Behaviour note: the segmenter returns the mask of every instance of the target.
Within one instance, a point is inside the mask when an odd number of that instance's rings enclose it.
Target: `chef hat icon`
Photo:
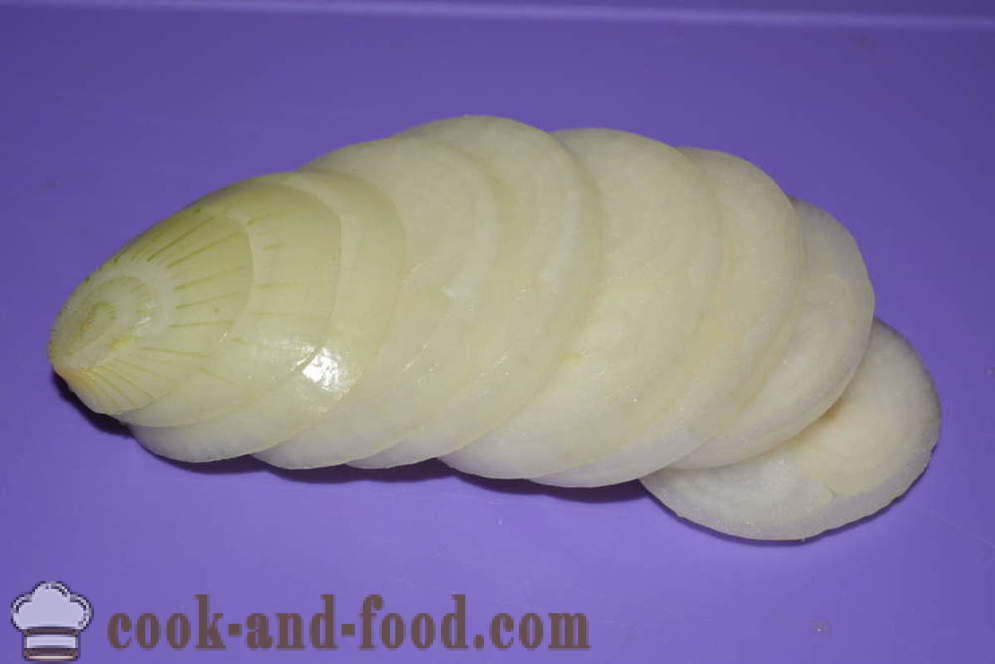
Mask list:
[[[14,600],[11,609],[13,625],[23,633],[23,655],[26,660],[46,662],[76,660],[79,655],[79,633],[89,625],[92,613],[90,604],[84,597],[74,594],[60,582],[44,582],[39,584],[29,593],[20,596]]]

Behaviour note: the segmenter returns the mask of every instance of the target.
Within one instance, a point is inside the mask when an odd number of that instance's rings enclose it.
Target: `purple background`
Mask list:
[[[83,636],[83,662],[516,661],[710,663],[992,662],[995,621],[995,326],[992,211],[995,207],[995,26],[991,19],[947,21],[945,29],[859,18],[784,21],[766,13],[739,23],[725,14],[578,16],[556,20],[556,4],[540,18],[426,15],[401,2],[375,15],[305,8],[300,2],[293,13],[0,7],[0,196],[6,453],[0,466],[0,521],[5,536],[0,601],[7,602],[43,579],[61,579],[93,601],[97,617]],[[801,545],[761,545],[720,537],[677,520],[633,483],[600,490],[560,490],[460,476],[435,463],[383,473],[344,469],[280,474],[247,459],[199,467],[160,461],[105,422],[92,422],[57,389],[44,353],[50,323],[71,288],[130,236],[199,195],[243,177],[292,167],[342,144],[383,136],[422,121],[463,113],[505,114],[548,129],[598,125],[641,132],[672,143],[722,148],[753,160],[792,192],[824,206],[844,220],[862,245],[877,292],[880,315],[911,338],[936,378],[946,417],[941,442],[929,471],[900,503],[871,520]],[[467,594],[472,634],[496,612],[583,611],[590,617],[592,649],[588,652],[399,650],[361,653],[346,639],[335,653],[249,652],[232,639],[226,652],[110,650],[104,633],[110,613],[193,611],[193,593],[208,593],[227,621],[255,611],[318,611],[320,593],[336,593],[341,621],[351,620],[363,597],[376,591],[386,598],[385,612],[447,612],[450,592]],[[0,627],[0,660],[15,661],[21,635]],[[948,12],[995,15],[991,3],[960,0]],[[939,2],[901,5],[904,13],[941,14]],[[900,2],[838,4],[885,12]],[[779,10],[790,3],[777,0],[754,6]]]

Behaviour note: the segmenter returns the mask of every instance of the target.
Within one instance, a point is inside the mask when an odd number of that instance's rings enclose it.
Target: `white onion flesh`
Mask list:
[[[264,395],[250,400],[221,415],[191,424],[171,427],[131,427],[137,438],[149,449],[177,458],[202,461],[246,454],[266,449],[315,424],[361,377],[374,357],[393,318],[404,260],[403,233],[393,207],[371,188],[354,179],[334,173],[296,173],[287,175],[284,184],[313,195],[334,211],[340,221],[341,237],[341,271],[335,288],[334,305],[321,341],[305,364]]]
[[[600,288],[577,336],[561,356],[558,371],[527,406],[485,437],[444,458],[445,462],[464,471],[490,477],[534,477],[594,459],[646,426],[665,404],[666,391],[660,387],[684,354],[715,291],[722,251],[717,203],[700,171],[676,149],[637,135],[605,130],[577,130],[555,134],[591,174],[602,199],[605,261]]]
[[[476,325],[488,314],[488,281],[496,265],[502,213],[492,178],[467,157],[444,145],[414,137],[398,137],[340,149],[307,165],[309,170],[345,173],[363,180],[382,191],[397,210],[407,242],[406,264],[392,324],[374,362],[362,379],[314,426],[259,455],[269,463],[288,468],[315,467],[344,463],[371,455],[398,441],[433,414],[467,380],[474,351],[468,341]]]
[[[502,242],[502,265],[495,308],[474,348],[476,355],[475,371],[469,383],[428,422],[395,447],[378,456],[353,462],[360,467],[380,467],[411,463],[459,449],[479,438],[526,405],[553,373],[590,304],[591,294],[601,276],[600,208],[594,188],[579,164],[553,137],[532,127],[500,118],[465,117],[421,125],[404,133],[443,143],[468,154],[496,178],[508,206]]]
[[[840,398],[827,413],[792,439],[762,456],[732,465],[701,470],[662,470],[641,480],[648,490],[679,515],[717,531],[746,538],[786,540],[805,539],[877,512],[907,490],[925,468],[939,435],[940,407],[932,382],[912,347],[894,331],[878,321],[873,328],[868,348],[858,371]]]
[[[837,220],[811,204],[796,200],[795,205],[805,229],[807,264],[799,295],[797,318],[790,327],[790,343],[778,353],[771,369],[764,377],[763,388],[723,431],[688,456],[672,464],[670,468],[703,468],[727,465],[762,454],[793,436],[824,413],[838,398],[850,380],[866,350],[874,313],[874,295],[861,254],[853,238]]]
[[[252,283],[245,306],[229,324],[226,335],[206,361],[177,388],[148,405],[118,415],[126,424],[142,426],[171,426],[196,422],[223,412],[273,387],[281,378],[306,362],[318,341],[331,310],[339,268],[339,223],[337,217],[315,198],[279,183],[283,176],[278,173],[224,189],[216,204],[209,196],[204,204],[218,206],[222,213],[241,222],[252,250]],[[218,262],[215,267],[220,271],[228,266]],[[168,456],[169,450],[156,451]]]
[[[123,421],[147,450],[176,460],[200,462],[250,454],[283,469],[349,464],[364,468],[393,467],[435,457],[464,472],[561,486],[594,487],[637,479],[678,514],[721,532],[758,539],[806,538],[880,510],[908,488],[927,464],[939,430],[939,406],[930,378],[909,344],[883,324],[873,322],[874,296],[860,252],[845,227],[813,205],[790,199],[757,166],[722,152],[668,146],[638,135],[601,128],[549,133],[506,118],[467,116],[420,125],[392,137],[344,147],[292,171],[253,178],[208,195],[136,237],[75,289],[56,320],[48,346],[52,365],[87,407]]]
[[[678,366],[668,376],[662,388],[665,397],[651,425],[634,438],[622,439],[596,460],[534,479],[539,482],[558,486],[591,487],[637,479],[688,454],[716,434],[727,420],[737,414],[760,388],[751,379],[791,315],[806,260],[801,225],[791,203],[772,180],[750,163],[726,153],[685,148],[681,151],[704,172],[719,203],[725,252],[717,291]]]

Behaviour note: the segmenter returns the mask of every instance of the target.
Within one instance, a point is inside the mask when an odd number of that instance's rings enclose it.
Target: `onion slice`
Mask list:
[[[801,224],[791,203],[776,184],[757,167],[733,155],[713,151],[683,148],[682,152],[704,172],[719,203],[726,249],[717,292],[680,361],[668,375],[651,402],[657,406],[653,422],[635,437],[620,438],[598,458],[533,480],[541,483],[562,486],[599,486],[637,479],[688,454],[716,434],[726,422],[744,408],[761,386],[752,380],[791,317],[806,260]]]
[[[896,332],[878,320],[872,329],[868,350],[852,382],[829,411],[791,440],[759,457],[724,467],[693,470],[665,469],[642,479],[643,485],[665,505],[684,518],[720,532],[752,539],[794,540],[808,538],[879,511],[906,491],[925,469],[940,432],[940,406],[932,381],[913,348]]]
[[[874,295],[860,251],[847,230],[829,214],[810,204],[795,199],[794,204],[804,225],[807,263],[799,297],[796,321],[789,327],[790,342],[773,357],[763,379],[764,386],[745,409],[717,436],[688,456],[672,464],[669,468],[703,468],[727,465],[764,453],[796,434],[824,413],[837,399],[850,381],[866,350],[874,313]]]
[[[191,424],[172,427],[132,427],[133,432],[146,447],[190,460],[216,459],[256,452],[272,446],[313,425],[357,383],[375,356],[393,319],[404,258],[404,238],[396,213],[387,201],[368,185],[345,175],[313,172],[285,174],[282,184],[314,196],[335,213],[341,223],[341,270],[332,297],[334,306],[321,339],[308,361],[271,389],[221,415]]]
[[[594,187],[577,161],[551,135],[527,125],[502,118],[472,116],[438,121],[412,128],[400,135],[415,136],[452,147],[469,156],[494,177],[505,202],[498,269],[494,273],[492,309],[481,312],[472,346],[473,373],[459,391],[424,424],[392,448],[370,458],[354,461],[353,465],[371,468],[411,463],[457,450],[498,426],[527,403],[548,380],[587,311],[601,273],[602,247],[598,223],[599,205]]]
[[[118,418],[131,426],[177,426],[201,421],[225,412],[251,398],[264,393],[310,358],[331,313],[339,270],[340,233],[337,215],[313,196],[282,184],[285,174],[273,174],[242,182],[207,197],[203,202],[242,224],[252,252],[252,282],[245,307],[226,327],[224,337],[210,356],[175,389],[144,407],[119,414]],[[203,285],[194,282],[189,288],[200,295]],[[218,272],[229,267],[227,263],[215,262]],[[152,450],[169,457],[171,452],[166,448]]]
[[[603,272],[593,302],[575,338],[562,352],[556,373],[531,401],[506,422],[476,442],[445,458],[446,463],[468,472],[489,477],[533,477],[594,458],[612,448],[619,438],[631,437],[648,424],[662,404],[653,402],[657,387],[688,346],[717,283],[722,249],[718,206],[702,173],[679,151],[656,141],[624,132],[590,129],[553,134],[577,157],[596,183],[602,203],[602,231],[605,255]]]
[[[406,258],[392,323],[372,364],[361,380],[312,427],[258,455],[268,463],[287,468],[314,467],[340,464],[371,455],[392,445],[429,418],[466,381],[473,365],[472,329],[490,316],[487,284],[497,261],[502,213],[493,180],[469,158],[448,146],[416,137],[398,137],[345,147],[304,166],[306,171],[343,173],[363,180],[381,191],[396,209],[406,239]]]

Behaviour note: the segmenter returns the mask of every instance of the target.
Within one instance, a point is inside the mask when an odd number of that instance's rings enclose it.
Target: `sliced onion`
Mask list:
[[[748,405],[721,433],[688,456],[672,464],[670,468],[702,468],[728,465],[763,453],[796,434],[824,413],[838,398],[851,379],[866,349],[874,314],[874,295],[860,251],[847,230],[828,213],[797,199],[794,204],[804,225],[808,261],[799,296],[797,319],[789,328],[790,342],[766,368],[763,387]]]
[[[371,367],[353,389],[337,402],[315,426],[260,454],[260,458],[280,467],[313,467],[339,464],[371,455],[394,444],[433,414],[467,379],[471,366],[467,360],[475,350],[466,343],[475,325],[489,315],[487,284],[497,261],[501,214],[493,180],[467,156],[442,144],[414,137],[399,137],[343,148],[309,164],[305,170],[343,173],[364,180],[381,191],[397,210],[406,240],[406,262],[392,324]]]
[[[663,404],[653,402],[657,388],[690,342],[716,284],[722,249],[717,204],[701,172],[675,149],[638,135],[606,130],[577,130],[555,134],[581,162],[598,187],[603,209],[602,228],[605,251],[604,271],[590,310],[575,337],[560,357],[560,366],[542,390],[504,424],[476,442],[444,459],[462,470],[490,477],[533,477],[595,458],[614,448],[618,439],[637,434]]]
[[[335,214],[314,197],[281,184],[282,175],[274,174],[240,183],[205,198],[203,204],[241,223],[252,251],[252,283],[246,306],[228,325],[224,337],[210,356],[178,387],[146,406],[117,415],[127,424],[145,427],[185,425],[213,417],[270,389],[293,370],[307,362],[319,340],[334,304],[335,283],[339,272],[339,223]],[[202,301],[200,282],[189,287]],[[228,269],[227,263],[215,262],[215,270]],[[156,448],[156,452],[170,457],[171,450]]]
[[[879,511],[908,489],[926,466],[939,435],[940,417],[939,401],[930,378],[913,348],[896,332],[878,321],[873,327],[868,350],[852,382],[829,411],[795,437],[760,457],[718,468],[691,470],[664,469],[641,480],[648,490],[680,516],[720,532],[748,538],[788,540],[808,538]]]
[[[411,463],[459,449],[494,428],[527,403],[553,372],[589,305],[594,286],[600,277],[601,247],[596,192],[578,163],[556,140],[538,129],[508,119],[471,116],[440,121],[416,127],[402,134],[442,143],[469,155],[496,179],[505,202],[498,270],[494,272],[492,308],[478,313],[480,323],[471,345],[472,376],[431,419],[391,449],[373,457],[352,462],[361,467],[380,467]]]
[[[148,448],[168,450],[173,456],[201,460],[234,456],[263,450],[315,424],[361,377],[375,356],[393,319],[404,259],[403,233],[393,207],[372,188],[353,178],[336,173],[286,173],[281,183],[318,198],[336,214],[341,223],[341,270],[333,298],[334,306],[319,345],[306,363],[264,394],[239,405],[226,413],[197,423],[174,427],[132,427],[136,435]]]
[[[692,149],[681,149],[707,176],[720,205],[726,253],[717,292],[678,365],[667,375],[652,403],[660,405],[653,423],[636,437],[621,439],[600,458],[565,471],[535,479],[540,483],[564,486],[601,486],[635,479],[685,456],[716,434],[725,422],[745,406],[760,387],[752,378],[791,315],[805,261],[801,224],[790,202],[772,180],[750,163],[726,153]]]

